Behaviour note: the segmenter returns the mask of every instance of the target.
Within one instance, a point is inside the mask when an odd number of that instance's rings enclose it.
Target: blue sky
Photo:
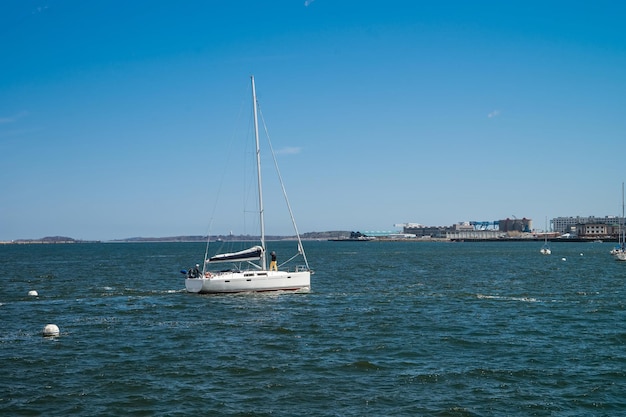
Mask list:
[[[242,212],[230,177],[224,174],[240,116],[249,104],[249,75],[255,75],[258,96],[300,231],[353,230],[392,230],[395,223],[414,222],[435,226],[473,220],[490,221],[514,216],[532,218],[536,228],[543,228],[545,216],[618,215],[621,211],[621,184],[626,178],[621,147],[626,135],[626,3],[618,1],[481,1],[475,2],[279,0],[269,2],[9,0],[2,3],[0,15],[0,240],[60,235],[83,239],[113,239],[140,236],[162,236],[254,232],[240,228],[229,215]],[[290,234],[269,213],[278,196],[268,192],[268,232],[272,234]],[[236,203],[223,211],[215,210],[217,194],[231,199]]]

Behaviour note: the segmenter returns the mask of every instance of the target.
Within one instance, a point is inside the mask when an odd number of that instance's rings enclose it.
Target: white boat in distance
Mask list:
[[[285,189],[280,174],[278,175],[292,223],[297,237],[297,253],[286,262],[290,262],[297,258],[303,260],[304,265],[296,265],[290,269],[283,269],[283,265],[274,267],[275,261],[267,269],[264,215],[262,184],[257,101],[254,77],[251,76],[254,129],[256,152],[256,166],[259,204],[260,236],[260,244],[238,252],[218,254],[208,258],[208,242],[204,260],[201,271],[198,265],[190,271],[181,271],[187,274],[185,281],[186,290],[191,293],[227,293],[273,291],[293,291],[306,292],[310,290],[310,277],[312,272],[309,267],[308,263],[291,209],[285,193]],[[229,263],[232,267],[226,270],[214,271],[209,270],[208,266],[215,263]]]
[[[540,253],[544,255],[549,255],[551,254],[551,250],[548,243],[547,238],[547,232],[548,234],[547,227],[547,218],[546,216],[545,225],[544,240],[544,244],[540,250]]]
[[[624,220],[624,183],[622,183],[622,218],[620,219],[618,224],[619,228],[618,238],[619,242],[618,246],[612,249],[610,253],[614,256],[617,261],[626,261],[626,240],[625,236],[626,230],[626,225],[623,224]]]
[[[543,247],[540,249],[540,253],[545,255],[549,255],[551,254],[551,250],[547,244],[546,242]]]

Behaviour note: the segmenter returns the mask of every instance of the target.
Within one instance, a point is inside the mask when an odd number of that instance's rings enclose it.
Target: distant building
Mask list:
[[[504,233],[513,232],[518,232],[527,233],[532,231],[532,220],[527,218],[517,219],[518,218],[512,219],[508,218],[504,220],[499,220],[499,230]]]
[[[419,238],[424,237],[458,239],[488,239],[497,238],[512,232],[526,233],[532,231],[532,220],[527,218],[519,219],[507,219],[491,222],[476,221],[466,222],[460,222],[452,226],[426,226],[416,223],[409,223],[403,224],[403,232],[409,234],[413,234]]]
[[[478,221],[460,222],[451,226],[427,226],[417,223],[408,223],[398,224],[394,226],[403,228],[403,233],[413,235],[418,238],[443,238],[451,240],[496,239],[505,237],[528,236],[532,233],[532,219],[524,218],[508,218],[503,220],[493,221]],[[624,218],[616,216],[595,217],[591,216],[585,217],[578,216],[574,217],[558,217],[551,220],[552,234],[591,239],[617,238],[620,233],[621,226],[626,227]]]
[[[453,230],[453,228],[448,226],[424,226],[417,224],[408,224],[403,227],[403,233],[413,235],[417,238],[447,238],[447,233]]]
[[[614,234],[617,235],[619,232],[619,228],[611,225],[605,224],[581,224],[576,226],[576,235],[581,238],[604,238],[609,237]]]
[[[414,228],[423,227],[421,224],[417,223],[398,223],[393,225],[395,226],[393,227],[400,228]]]
[[[580,225],[595,225],[618,226],[621,222],[623,225],[623,219],[616,216],[597,217],[591,216],[585,217],[577,216],[575,217],[561,217],[553,218],[551,221],[553,231],[560,233],[575,233],[579,235],[581,230]]]
[[[496,229],[488,229],[482,226],[488,222],[462,222],[454,225],[452,230],[447,233],[446,237],[451,240],[472,240],[495,239],[502,237],[503,233]]]

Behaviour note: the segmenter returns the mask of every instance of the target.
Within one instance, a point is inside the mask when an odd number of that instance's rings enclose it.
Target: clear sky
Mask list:
[[[80,239],[107,239],[201,234],[243,232],[215,215],[216,183],[223,187],[224,162],[242,106],[249,105],[249,75],[255,75],[258,95],[300,232],[339,230],[393,230],[394,223],[413,222],[434,226],[472,220],[491,221],[514,216],[532,218],[536,228],[543,229],[545,217],[621,214],[621,184],[626,178],[622,145],[626,138],[626,1],[399,1],[371,2],[344,0],[205,1],[161,1],[5,0],[0,7],[0,240],[62,235]],[[289,234],[291,230],[271,229],[268,234]]]

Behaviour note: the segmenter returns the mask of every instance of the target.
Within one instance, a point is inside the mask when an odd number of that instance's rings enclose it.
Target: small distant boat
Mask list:
[[[540,250],[540,253],[544,255],[549,255],[551,254],[551,250],[548,244],[547,237],[547,218],[546,216],[545,226],[546,224],[546,229],[544,233],[544,244]]]
[[[618,241],[619,241],[618,245],[610,251],[610,254],[614,256],[616,260],[621,261],[626,261],[626,240],[625,238],[626,228],[624,224],[622,224],[624,220],[624,183],[622,183],[622,216],[618,224]]]
[[[276,256],[273,251],[269,270],[267,266],[263,199],[261,173],[257,102],[254,77],[251,77],[254,127],[254,134],[256,149],[256,168],[259,206],[258,211],[260,222],[260,244],[238,252],[225,253],[208,256],[208,245],[202,269],[199,264],[189,271],[180,271],[187,274],[185,281],[186,290],[191,293],[227,293],[273,291],[296,291],[307,292],[310,288],[310,277],[312,272],[309,266],[288,200],[284,194],[287,206],[297,238],[298,247],[297,253],[281,266],[276,265]],[[231,265],[229,269],[214,271],[208,269],[207,265],[216,263],[227,263]],[[283,268],[284,264],[298,258],[302,258],[304,265],[296,265],[289,269]],[[285,189],[279,174],[280,183],[285,194]]]

